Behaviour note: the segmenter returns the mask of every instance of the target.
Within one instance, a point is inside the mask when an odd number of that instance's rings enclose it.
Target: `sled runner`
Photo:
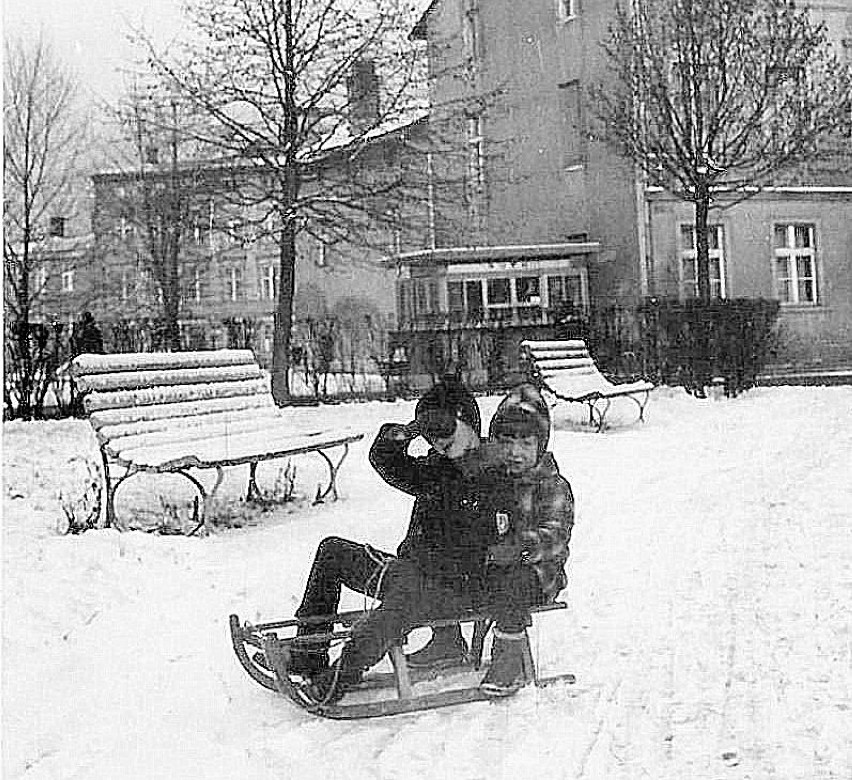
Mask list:
[[[352,625],[363,616],[363,612],[355,611],[305,619],[292,619],[260,624],[241,623],[237,615],[230,615],[230,631],[235,654],[250,677],[265,688],[285,695],[302,708],[318,716],[336,719],[357,719],[390,715],[493,699],[477,687],[487,665],[483,661],[484,640],[492,623],[486,614],[466,613],[458,617],[424,622],[416,627],[439,627],[457,623],[474,624],[468,663],[441,669],[412,669],[407,664],[402,641],[392,646],[388,653],[393,672],[370,671],[356,688],[347,692],[342,701],[332,704],[318,704],[306,694],[298,678],[287,673],[291,649],[318,643],[345,641],[350,635]],[[575,683],[575,677],[571,673],[542,677],[536,668],[528,638],[525,633],[524,652],[524,671],[527,681],[541,687],[557,681]],[[298,626],[309,623],[331,623],[334,629],[328,633],[294,636]],[[533,608],[535,613],[563,609],[568,605],[559,601]]]

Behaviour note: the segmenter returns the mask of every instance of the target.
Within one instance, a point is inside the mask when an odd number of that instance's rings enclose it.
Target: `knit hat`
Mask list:
[[[490,423],[489,435],[492,439],[501,435],[527,436],[534,435],[538,438],[538,453],[540,458],[546,450],[550,433],[550,416],[547,404],[538,390],[531,384],[523,384],[514,388],[500,403]]]
[[[479,436],[481,429],[481,421],[479,409],[474,397],[456,378],[450,377],[442,380],[423,395],[416,404],[415,419],[420,433],[431,439],[449,438],[455,431],[457,419],[466,422]]]

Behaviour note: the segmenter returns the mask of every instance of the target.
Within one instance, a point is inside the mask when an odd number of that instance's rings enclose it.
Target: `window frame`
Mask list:
[[[558,21],[563,24],[571,22],[577,19],[579,15],[578,0],[555,0],[556,4],[556,13]]]
[[[268,263],[263,266],[264,272],[261,278],[262,295],[263,299],[271,301],[276,300],[276,276],[275,272],[276,268],[274,263]]]
[[[815,307],[821,305],[820,282],[820,275],[818,267],[817,236],[817,223],[811,222],[790,220],[786,221],[773,222],[771,235],[772,249],[771,267],[774,295],[781,305],[787,307]],[[789,288],[793,294],[789,301],[782,298],[778,272],[778,261],[786,257],[788,276],[783,278],[789,281]],[[808,232],[809,247],[795,247],[795,228],[806,228]],[[800,300],[800,283],[809,278],[812,284],[812,300]],[[811,274],[802,278],[799,274],[799,256],[807,256],[810,260]],[[775,236],[778,228],[785,228],[786,242],[783,247],[775,247]]]
[[[65,267],[61,273],[61,292],[64,294],[74,292],[75,284],[75,268],[71,267]]]
[[[48,233],[49,237],[62,238],[66,237],[68,218],[63,215],[50,215],[48,222]]]

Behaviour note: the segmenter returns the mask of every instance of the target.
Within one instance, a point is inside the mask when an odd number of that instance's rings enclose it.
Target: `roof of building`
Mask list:
[[[389,265],[427,266],[432,265],[449,265],[495,261],[515,261],[525,259],[546,259],[597,253],[600,249],[600,242],[565,242],[564,243],[515,245],[446,247],[406,252],[386,258],[385,262]]]
[[[423,9],[409,35],[409,38],[413,40],[424,40],[426,37],[426,29],[428,21],[428,17],[437,5],[440,0],[425,0],[420,3]]]

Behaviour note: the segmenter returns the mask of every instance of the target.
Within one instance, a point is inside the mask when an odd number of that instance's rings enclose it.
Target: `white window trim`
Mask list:
[[[777,227],[785,227],[787,235],[787,244],[783,247],[773,248],[772,267],[772,277],[775,290],[775,295],[781,306],[799,306],[812,307],[820,305],[819,274],[817,264],[816,239],[816,225],[811,222],[792,221],[772,223],[772,239],[774,244],[774,233]],[[799,300],[799,281],[797,255],[808,255],[811,260],[814,300]],[[793,296],[793,300],[782,300],[778,283],[777,266],[778,258],[786,258]],[[796,227],[805,227],[809,230],[810,247],[795,248],[795,231]]]
[[[556,0],[556,12],[559,22],[566,23],[576,20],[578,16],[578,0]]]
[[[75,273],[75,269],[71,268],[67,268],[62,271],[62,284],[61,289],[63,293],[74,293]]]
[[[679,295],[681,300],[698,297],[697,260],[697,239],[695,235],[695,224],[687,222],[678,224],[678,261]],[[712,276],[710,280],[711,286],[711,298],[720,298],[725,299],[727,295],[726,274],[726,260],[724,248],[726,231],[723,223],[714,223],[707,226],[709,230],[717,229],[721,232],[718,243],[718,249],[709,248],[709,260],[719,259],[719,296],[713,295],[713,286],[714,280]],[[684,261],[688,259],[695,261],[696,277],[687,283],[684,273]],[[685,226],[693,230],[693,247],[684,247],[682,240],[682,230]],[[694,291],[694,295],[686,295],[687,284],[691,285]]]
[[[265,272],[262,278],[263,286],[263,297],[267,300],[275,300],[275,265],[271,263],[265,266]]]
[[[229,269],[228,279],[229,285],[229,300],[233,302],[241,300],[238,294],[242,291],[242,284],[243,282],[241,269],[236,266],[231,266]]]

